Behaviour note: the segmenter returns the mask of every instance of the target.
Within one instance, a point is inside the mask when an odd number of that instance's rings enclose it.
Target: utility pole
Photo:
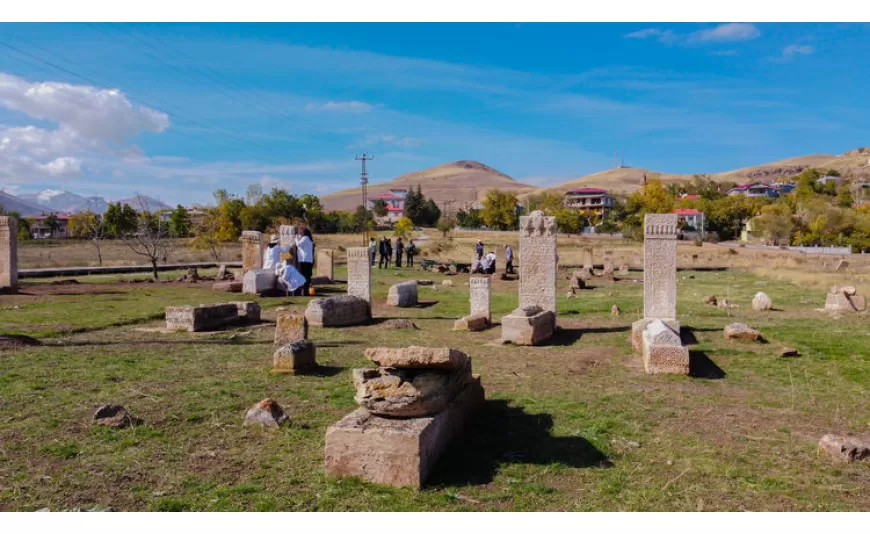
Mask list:
[[[368,155],[364,153],[362,156],[355,155],[355,160],[361,161],[361,173],[360,178],[362,198],[362,204],[367,213],[368,211],[368,198],[367,194],[368,176],[366,169],[366,161],[370,161],[374,159],[374,155]],[[364,224],[363,233],[363,246],[368,246],[368,237],[369,239],[367,219]]]

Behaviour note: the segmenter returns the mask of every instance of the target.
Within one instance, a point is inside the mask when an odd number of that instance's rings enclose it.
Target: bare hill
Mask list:
[[[455,201],[454,208],[461,208],[484,197],[486,192],[491,189],[512,190],[519,194],[534,191],[535,187],[517,181],[502,172],[479,162],[462,160],[433,167],[425,170],[410,172],[399,176],[389,182],[370,184],[368,188],[369,197],[387,192],[392,188],[408,188],[420,185],[425,196],[434,199],[440,206],[446,201]],[[361,191],[358,187],[323,196],[321,200],[325,210],[353,210],[361,203]]]
[[[51,211],[45,207],[10,194],[0,190],[0,206],[8,213],[13,211],[17,212],[23,217],[34,216],[38,216],[45,212]]]

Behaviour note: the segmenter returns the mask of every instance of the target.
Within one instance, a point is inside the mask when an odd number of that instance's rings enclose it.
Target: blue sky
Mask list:
[[[283,187],[295,193],[326,193],[357,185],[359,168],[354,153],[376,153],[369,169],[372,181],[386,181],[400,174],[459,159],[477,159],[523,181],[537,185],[554,184],[611,167],[617,151],[628,165],[675,173],[716,172],[812,153],[841,153],[867,143],[870,26],[862,24],[653,24],[0,24],[0,187],[19,194],[51,187],[118,199],[140,191],[170,203],[208,202],[219,186],[242,195],[249,184]]]

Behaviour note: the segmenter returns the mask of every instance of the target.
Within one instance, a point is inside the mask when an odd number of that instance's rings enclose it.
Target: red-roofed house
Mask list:
[[[582,189],[571,190],[566,192],[564,202],[566,207],[584,210],[589,210],[597,213],[602,214],[611,209],[615,206],[614,198],[610,196],[607,190],[596,188],[580,188]]]
[[[31,236],[36,239],[61,238],[69,238],[69,220],[72,215],[63,213],[53,213],[34,217],[27,217],[31,224],[30,228]],[[55,219],[54,227],[51,225],[49,219],[53,215]]]
[[[683,208],[673,209],[673,213],[678,215],[678,221],[685,224],[689,227],[702,234],[704,230],[704,214],[700,211],[696,209]]]
[[[373,209],[376,201],[381,200],[385,202],[387,210],[387,216],[383,218],[391,222],[396,222],[402,215],[404,211],[404,200],[407,193],[407,189],[390,189],[388,193],[368,197],[369,209]]]

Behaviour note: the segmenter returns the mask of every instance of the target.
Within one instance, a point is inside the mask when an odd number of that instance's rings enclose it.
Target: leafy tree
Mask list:
[[[643,213],[671,213],[674,205],[674,196],[668,193],[659,180],[651,179],[642,187]]]
[[[480,214],[483,221],[488,227],[502,230],[515,229],[518,223],[517,208],[517,197],[515,193],[508,191],[501,191],[497,189],[492,189],[487,192],[484,202],[483,208]]]
[[[438,221],[436,226],[438,230],[442,233],[442,238],[448,238],[450,233],[455,227],[457,223],[456,219],[452,217],[446,216],[442,216]]]
[[[50,214],[44,219],[44,223],[49,229],[49,235],[54,238],[60,227],[60,223],[59,220],[55,214]]]
[[[423,208],[418,220],[414,221],[417,225],[430,227],[435,225],[441,216],[441,211],[433,199],[429,199],[424,202]]]
[[[557,228],[560,233],[573,234],[581,233],[586,225],[586,218],[582,212],[576,209],[562,208],[552,213],[556,218]]]
[[[101,250],[101,245],[107,234],[106,225],[102,216],[90,211],[84,211],[76,215],[71,216],[69,222],[69,229],[71,237],[89,239],[93,245],[100,267],[103,264]]]
[[[190,233],[191,225],[190,217],[186,208],[179,204],[171,213],[169,217],[169,232],[171,237],[179,238],[188,237]]]
[[[414,224],[409,217],[400,217],[397,222],[394,229],[394,235],[406,238],[410,238],[414,227]]]
[[[422,224],[421,220],[424,210],[425,198],[422,192],[420,185],[418,184],[416,192],[411,186],[405,196],[404,201],[403,215],[409,218],[416,224]]]
[[[209,208],[203,211],[205,212],[198,220],[193,229],[194,238],[190,246],[196,250],[207,250],[215,261],[220,261],[219,248],[220,244],[226,242],[226,236],[224,219],[224,215],[220,208]]]
[[[376,216],[381,217],[385,217],[388,212],[386,201],[382,199],[377,199],[374,203],[373,207],[373,211]]]
[[[138,216],[135,209],[128,204],[115,203],[115,204],[110,203],[102,219],[105,221],[107,234],[113,237],[120,237],[136,228],[138,221]]]
[[[374,225],[374,221],[372,213],[360,204],[350,218],[349,223],[349,227],[347,226],[341,231],[348,232],[363,232],[366,228],[370,228]]]
[[[564,196],[554,192],[545,192],[540,194],[531,196],[528,199],[527,207],[529,212],[537,210],[540,210],[549,216],[553,215],[564,207]]]
[[[843,208],[847,208],[851,207],[854,203],[854,198],[847,184],[844,184],[837,189],[837,197],[836,202],[838,206]]]
[[[795,228],[794,222],[792,218],[792,213],[788,206],[782,203],[777,203],[761,207],[761,214],[753,219],[756,228],[761,232],[764,237],[774,245],[789,244]]]
[[[133,253],[147,257],[152,267],[153,278],[158,280],[158,270],[157,265],[159,261],[167,261],[177,242],[169,238],[167,226],[160,217],[155,217],[150,210],[146,200],[140,195],[136,193],[136,202],[139,209],[133,211],[136,215],[136,223],[134,227],[123,232],[120,237]]]
[[[480,211],[475,209],[471,209],[467,212],[460,209],[457,213],[456,219],[459,226],[463,228],[477,229],[483,226],[483,221],[480,215]]]

